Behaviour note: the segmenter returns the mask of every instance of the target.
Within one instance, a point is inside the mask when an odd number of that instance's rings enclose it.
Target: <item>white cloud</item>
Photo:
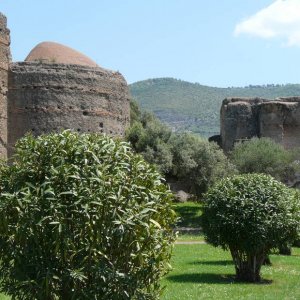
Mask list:
[[[300,0],[276,0],[270,5],[236,25],[234,33],[237,36],[245,34],[267,39],[278,38],[283,39],[285,46],[300,46]]]

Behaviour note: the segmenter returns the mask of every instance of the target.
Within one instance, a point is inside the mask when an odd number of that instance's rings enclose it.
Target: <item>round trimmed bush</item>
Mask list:
[[[235,265],[236,275],[239,280],[255,282],[260,280],[260,268],[270,250],[277,247],[291,243],[296,238],[299,231],[300,219],[300,213],[299,194],[289,189],[283,184],[277,181],[268,175],[258,174],[246,174],[224,179],[212,187],[207,193],[204,198],[203,229],[206,240],[214,246],[219,246],[226,250],[230,250]]]
[[[160,291],[159,278],[168,271],[172,245],[174,238],[171,225],[175,220],[175,214],[171,208],[172,195],[157,172],[139,156],[133,154],[127,143],[116,141],[108,137],[95,134],[78,134],[66,131],[59,134],[46,135],[35,138],[30,135],[19,141],[16,147],[16,155],[11,165],[2,165],[0,181],[1,194],[0,205],[0,282],[1,290],[16,299],[157,299]]]

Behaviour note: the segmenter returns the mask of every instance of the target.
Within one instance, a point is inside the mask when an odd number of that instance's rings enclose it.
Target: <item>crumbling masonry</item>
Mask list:
[[[226,152],[231,150],[236,142],[246,140],[255,137],[266,137],[270,138],[276,142],[281,144],[287,149],[300,147],[300,97],[289,97],[285,98],[280,98],[273,100],[258,98],[230,98],[223,101],[221,109],[221,127],[220,142],[221,146]]]
[[[7,103],[8,81],[8,73],[9,65],[11,60],[10,51],[10,33],[7,27],[7,21],[5,16],[0,13],[0,157],[7,157],[7,138],[8,134],[7,127]]]
[[[107,70],[100,67],[86,56],[68,47],[52,42],[45,42],[38,45],[32,50],[24,62],[12,63],[10,53],[10,35],[7,25],[6,17],[0,13],[0,122],[0,156],[5,158],[13,153],[13,148],[17,140],[29,131],[35,135],[69,129],[79,132],[94,132],[105,133],[115,136],[123,136],[129,121],[130,111],[128,86],[124,78],[120,73]]]

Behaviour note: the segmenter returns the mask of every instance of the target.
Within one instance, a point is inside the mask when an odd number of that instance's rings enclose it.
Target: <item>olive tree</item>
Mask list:
[[[171,208],[171,194],[159,174],[138,155],[133,154],[127,143],[96,134],[78,134],[66,131],[59,134],[51,134],[35,138],[30,135],[19,141],[16,147],[16,155],[11,165],[2,165],[0,171],[0,284],[1,290],[16,299],[146,299],[157,299],[160,291],[159,278],[168,271],[172,245],[174,238],[171,225],[175,220],[175,214]]]
[[[297,164],[297,160],[299,157],[299,150],[288,150],[284,149],[283,145],[277,143],[269,138],[253,138],[247,141],[240,142],[235,145],[233,150],[230,154],[230,157],[233,163],[237,168],[239,172],[243,174],[248,173],[261,173],[268,174],[272,176],[283,183],[287,183],[289,180],[294,178],[295,174],[299,168]]]
[[[143,156],[146,161],[150,163],[155,165],[158,170],[165,175],[169,173],[172,168],[172,155],[171,148],[169,144],[169,140],[172,134],[171,130],[152,114],[153,113],[146,112],[138,114],[138,111],[135,115],[135,121],[131,125],[131,127],[127,130],[126,135],[126,140],[131,143],[132,146],[135,151]],[[132,109],[133,112],[137,111],[135,106],[135,110]]]
[[[219,146],[215,143],[211,143],[207,140],[191,133],[183,133],[181,134],[173,135],[170,140],[171,147],[173,155],[173,162],[172,175],[176,177],[183,182],[189,187],[189,191],[197,196],[200,196],[207,191],[208,187],[220,179],[236,172],[235,168],[229,161]]]
[[[271,249],[281,245],[290,243],[296,238],[299,231],[300,219],[300,213],[299,194],[290,189],[270,176],[262,174],[246,174],[231,177],[222,180],[209,189],[204,198],[203,229],[206,240],[213,245],[222,247],[225,250],[230,250],[235,267],[237,279],[245,281],[255,282],[260,281],[260,270],[265,258],[269,253]]]

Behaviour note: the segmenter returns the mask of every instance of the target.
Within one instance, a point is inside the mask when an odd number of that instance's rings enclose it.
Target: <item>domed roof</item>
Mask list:
[[[88,57],[81,53],[71,48],[58,43],[52,42],[42,42],[32,49],[28,56],[26,57],[25,61],[29,62],[38,61],[46,61],[55,63],[70,64],[74,64],[92,67],[99,67],[96,63]]]

